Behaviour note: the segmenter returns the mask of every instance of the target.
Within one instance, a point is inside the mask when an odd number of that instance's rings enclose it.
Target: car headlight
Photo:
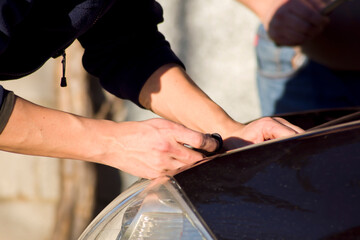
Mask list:
[[[167,177],[154,180],[141,180],[132,185],[131,187],[120,195],[111,203],[97,216],[80,237],[79,240],[88,240],[92,239],[101,240],[145,239],[147,240],[178,239],[189,239],[193,240],[202,239],[215,239],[215,238],[190,203],[174,179]]]

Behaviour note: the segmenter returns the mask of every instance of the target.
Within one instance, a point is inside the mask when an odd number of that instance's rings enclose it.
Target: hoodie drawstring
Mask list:
[[[66,87],[67,85],[67,81],[65,76],[66,66],[66,55],[65,51],[63,51],[62,56],[63,58],[61,62],[62,64],[62,75],[61,82],[60,86],[62,87]]]

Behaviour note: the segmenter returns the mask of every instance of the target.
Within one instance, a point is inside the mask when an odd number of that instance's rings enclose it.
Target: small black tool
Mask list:
[[[185,144],[183,145],[189,148],[199,152],[205,155],[206,157],[211,156],[218,153],[222,149],[223,145],[223,140],[220,134],[216,133],[212,133],[214,134],[207,134],[209,135],[217,141],[217,147],[213,152],[209,152],[204,150],[195,148],[187,144]]]

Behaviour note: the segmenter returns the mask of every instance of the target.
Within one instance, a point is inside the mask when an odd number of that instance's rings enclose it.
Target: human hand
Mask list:
[[[272,5],[265,15],[261,17],[262,22],[270,37],[277,45],[295,46],[300,45],[321,33],[326,25],[329,21],[328,17],[322,15],[321,11],[325,6],[324,0],[274,0]]]
[[[14,109],[6,127],[0,135],[0,150],[30,155],[43,156],[67,159],[75,159],[98,163],[114,167],[137,176],[147,178],[153,178],[175,172],[179,168],[187,165],[191,165],[204,158],[203,154],[183,145],[186,144],[194,148],[208,152],[214,152],[218,147],[218,141],[209,135],[190,130],[182,125],[163,119],[155,119],[139,122],[116,122],[107,120],[91,119],[68,113],[39,106],[19,97],[16,97]]]
[[[114,128],[115,139],[106,151],[106,155],[101,157],[104,164],[112,166],[134,175],[146,178],[154,178],[165,175],[187,165],[191,165],[204,158],[203,154],[199,152],[184,146],[186,144],[197,149],[212,153],[217,147],[217,141],[208,134],[203,134],[199,132],[193,131],[179,124],[163,119],[152,119],[140,122],[127,122],[119,123],[122,129],[120,133]]]
[[[290,136],[295,134],[304,132],[304,130],[290,123],[283,118],[275,117],[273,118],[269,117],[265,117],[254,121],[246,125],[240,125],[232,131],[230,135],[226,136],[224,140],[224,147],[228,150],[255,143],[259,143],[268,140],[284,137]]]

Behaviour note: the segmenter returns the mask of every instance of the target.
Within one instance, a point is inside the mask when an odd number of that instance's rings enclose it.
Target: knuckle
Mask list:
[[[194,160],[196,153],[197,152],[184,151],[183,155],[182,153],[182,158],[185,159],[186,159],[191,162]]]
[[[181,155],[181,159],[183,159],[182,161],[187,164],[192,164],[202,159],[203,157],[204,156],[200,153],[196,151],[184,151]]]
[[[167,141],[161,141],[161,142],[157,144],[156,149],[157,152],[159,152],[159,154],[165,153],[170,151],[171,149],[171,143]]]
[[[172,170],[173,169],[169,166],[169,162],[163,159],[159,159],[155,161],[154,161],[151,167],[152,167],[154,174],[158,176],[163,175]]]
[[[164,165],[164,161],[162,159],[160,155],[157,155],[153,160],[151,164],[153,169],[157,171],[161,171],[161,169],[162,169]]]
[[[264,117],[260,119],[260,122],[263,123],[273,122],[274,120],[274,118],[270,117]]]
[[[202,134],[194,134],[194,136],[192,138],[193,147],[198,148],[202,148],[204,146],[205,142],[205,136]]]

